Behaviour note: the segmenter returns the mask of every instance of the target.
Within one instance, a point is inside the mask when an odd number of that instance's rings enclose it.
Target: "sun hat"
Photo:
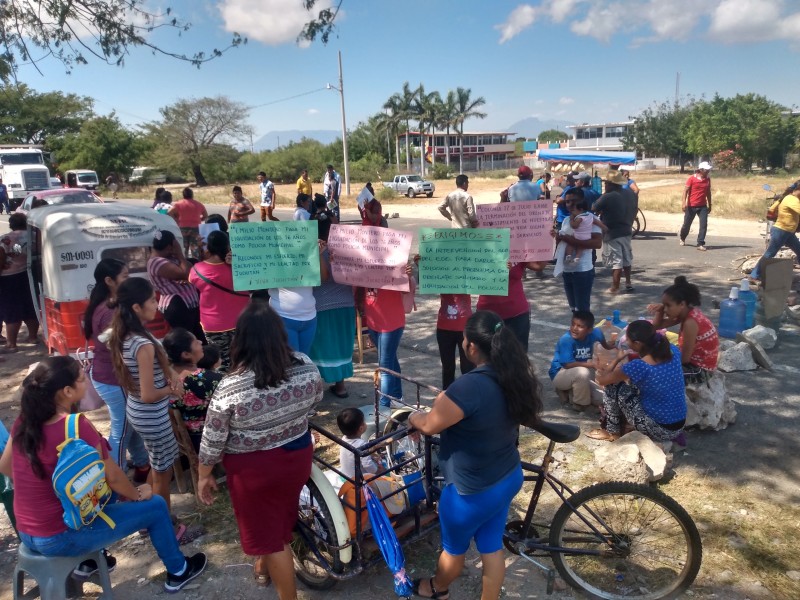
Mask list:
[[[628,180],[622,173],[617,170],[611,170],[606,173],[605,179],[606,182],[618,185],[625,185]]]
[[[712,165],[708,162],[706,161],[702,161],[698,166],[698,170],[706,170],[708,171],[712,170]]]

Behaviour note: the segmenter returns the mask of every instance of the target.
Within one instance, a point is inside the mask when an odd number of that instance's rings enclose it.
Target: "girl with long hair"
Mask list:
[[[623,364],[626,357],[623,353],[607,367],[598,367],[596,381],[605,388],[603,404],[606,418],[605,429],[594,429],[586,435],[593,439],[614,441],[622,435],[622,417],[635,429],[657,442],[671,441],[681,435],[686,420],[686,399],[680,351],[669,343],[665,335],[657,330],[648,320],[637,320],[628,325],[626,332],[629,348],[640,357]]]
[[[511,501],[521,488],[523,480],[517,443],[519,424],[532,426],[538,422],[542,407],[540,386],[526,352],[515,334],[498,314],[488,311],[477,311],[466,322],[463,342],[465,354],[476,367],[456,380],[436,398],[431,411],[411,413],[408,425],[426,435],[440,434],[439,460],[447,484],[442,493],[439,510],[443,550],[434,577],[414,581],[414,592],[420,596],[444,600],[449,597],[448,587],[462,572],[467,550],[473,537],[483,562],[483,600],[498,599],[504,578],[505,566],[502,536]]]
[[[180,395],[179,384],[171,369],[166,355],[161,345],[146,328],[146,323],[154,319],[158,311],[154,288],[146,279],[136,277],[127,279],[117,289],[117,311],[113,318],[109,345],[115,373],[120,384],[127,394],[127,419],[142,438],[150,460],[154,493],[165,499],[168,509],[170,505],[170,485],[174,462],[178,455],[178,447],[172,428],[168,412],[170,396]]]
[[[312,439],[308,429],[308,413],[323,397],[323,384],[318,370],[306,355],[291,351],[281,318],[262,300],[255,300],[240,314],[231,351],[232,371],[219,383],[208,408],[199,457],[198,499],[206,504],[212,504],[217,486],[211,473],[214,464],[222,460],[227,474],[227,483],[238,526],[243,552],[256,557],[253,576],[261,586],[274,582],[280,600],[297,599],[292,551],[290,547],[300,493],[310,474],[313,451]]]
[[[59,447],[65,440],[65,419],[76,410],[76,406],[86,391],[86,377],[77,361],[69,356],[45,357],[23,381],[20,414],[12,428],[12,435],[0,460],[0,472],[13,477],[15,490],[14,507],[20,539],[30,549],[46,556],[79,556],[102,549],[140,529],[147,529],[151,541],[167,570],[165,588],[166,592],[177,592],[205,569],[207,561],[203,552],[187,558],[183,555],[172,532],[170,517],[167,506],[162,498],[154,495],[150,486],[146,484],[134,487],[108,452],[109,445],[84,415],[78,417],[77,436],[96,449],[104,463],[106,480],[111,490],[125,502],[110,501],[103,510],[114,524],[113,528],[102,519],[95,519],[91,525],[75,530],[67,528],[63,519],[63,509],[51,481],[58,459]],[[94,559],[81,563],[75,574],[88,578],[98,570]],[[108,566],[113,568],[117,561],[107,554]]]
[[[113,460],[124,470],[126,463],[126,449],[130,454],[135,470],[134,481],[145,482],[150,471],[148,455],[141,438],[128,422],[126,414],[126,394],[120,385],[115,373],[110,352],[106,344],[115,310],[116,294],[118,288],[128,277],[128,269],[124,262],[113,258],[105,258],[99,261],[94,271],[95,284],[91,292],[88,305],[84,314],[84,335],[94,348],[92,366],[89,376],[97,392],[108,407],[110,418],[110,429],[109,440]]]
[[[179,410],[196,451],[199,452],[200,443],[208,406],[212,395],[223,376],[212,369],[199,368],[198,363],[204,356],[204,350],[201,342],[190,332],[181,328],[172,329],[164,338],[163,345],[172,366],[183,386],[183,397],[172,397],[171,406]]]

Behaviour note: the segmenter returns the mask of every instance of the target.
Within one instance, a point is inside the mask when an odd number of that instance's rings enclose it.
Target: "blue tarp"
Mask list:
[[[604,163],[615,165],[626,165],[635,164],[636,160],[636,156],[634,152],[622,152],[586,151],[559,149],[540,149],[538,152],[538,160],[571,163],[575,162],[590,163]]]

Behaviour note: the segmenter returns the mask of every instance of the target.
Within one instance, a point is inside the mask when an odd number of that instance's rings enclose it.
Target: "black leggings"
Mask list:
[[[183,299],[180,296],[174,295],[164,313],[165,319],[172,329],[179,327],[189,331],[205,345],[206,341],[205,335],[200,324],[200,315],[199,306],[191,308],[187,307]]]
[[[507,318],[503,320],[506,327],[508,327],[521,343],[526,353],[528,352],[529,346],[530,320],[530,310],[514,317]]]
[[[437,328],[436,332],[436,336],[442,367],[442,389],[446,390],[449,385],[452,384],[455,378],[455,350],[458,349],[460,361],[460,370],[462,375],[474,369],[476,366],[467,359],[462,346],[463,332],[446,330]]]

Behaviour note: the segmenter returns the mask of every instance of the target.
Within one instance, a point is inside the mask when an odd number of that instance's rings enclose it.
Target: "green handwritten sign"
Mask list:
[[[420,255],[419,270],[419,292],[425,294],[462,293],[504,296],[508,294],[508,272],[507,263],[509,259],[510,237],[510,229],[444,229],[420,228],[419,248]]]
[[[229,231],[233,260],[232,266],[234,291],[287,287],[320,286],[320,272],[318,242],[318,225],[316,221],[270,221],[232,224]]]

